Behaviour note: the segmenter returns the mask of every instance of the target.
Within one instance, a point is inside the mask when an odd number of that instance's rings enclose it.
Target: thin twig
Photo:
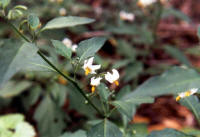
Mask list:
[[[44,56],[42,52],[38,50],[38,52],[37,52],[40,57],[47,63],[58,73],[61,75],[70,82],[72,83],[72,84],[80,93],[88,102],[101,116],[104,116],[101,112],[93,103],[85,94],[84,92],[80,87],[72,78],[68,76],[63,73],[55,66]],[[18,36],[20,36],[26,41],[32,43],[29,39],[16,28],[15,25],[14,25],[8,21],[6,19],[6,21],[13,29],[13,31],[14,29],[16,33],[20,35]]]

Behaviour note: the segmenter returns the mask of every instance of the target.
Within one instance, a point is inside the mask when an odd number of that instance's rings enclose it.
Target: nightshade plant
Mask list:
[[[199,135],[194,133],[186,133],[172,129],[167,129],[160,131],[154,131],[148,135],[147,129],[146,125],[140,124],[129,124],[133,116],[138,105],[142,103],[152,103],[155,97],[160,95],[171,94],[175,96],[177,101],[189,108],[194,114],[200,125],[200,107],[198,95],[200,76],[194,69],[187,67],[174,67],[159,76],[153,77],[137,88],[132,93],[130,86],[125,86],[117,93],[106,85],[111,84],[115,87],[120,85],[120,75],[117,69],[113,68],[108,71],[102,71],[101,64],[95,64],[95,54],[104,44],[107,38],[103,37],[96,37],[81,41],[72,53],[72,49],[64,42],[57,40],[47,40],[52,43],[55,52],[65,60],[69,65],[65,68],[60,67],[57,63],[54,58],[45,53],[38,41],[43,32],[51,33],[51,30],[92,23],[94,20],[89,18],[73,16],[59,17],[53,19],[45,24],[41,24],[39,19],[36,15],[32,13],[27,16],[25,12],[28,8],[23,5],[10,6],[10,0],[0,0],[1,23],[2,22],[17,34],[16,38],[12,37],[8,39],[1,39],[0,44],[0,84],[1,88],[0,93],[1,101],[9,102],[12,97],[16,96],[25,90],[30,89],[30,96],[22,96],[24,108],[28,110],[30,106],[36,103],[41,95],[42,88],[36,83],[34,84],[29,81],[30,75],[26,75],[26,80],[18,82],[11,78],[18,72],[35,71],[38,77],[42,77],[45,70],[49,73],[48,77],[52,79],[48,81],[49,87],[42,94],[39,105],[35,111],[34,119],[37,123],[37,128],[40,137],[140,137],[157,137],[161,136],[180,137],[191,137]],[[0,116],[0,136],[5,137],[33,137],[37,134],[30,125],[24,121],[24,117],[19,114]],[[68,94],[71,107],[87,117],[88,121],[82,128],[74,132],[63,132],[67,127],[67,122],[73,122],[63,111],[61,107],[64,105],[66,93]],[[78,77],[80,75],[84,76],[91,86],[87,93],[84,85]],[[55,84],[56,82],[55,74],[59,75],[59,79],[64,85]],[[121,119],[117,120],[120,114]],[[65,72],[67,67],[69,71]]]

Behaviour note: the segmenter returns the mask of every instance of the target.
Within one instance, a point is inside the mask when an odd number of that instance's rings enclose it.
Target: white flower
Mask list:
[[[75,54],[77,47],[78,49],[78,45],[76,44],[72,44],[72,41],[68,38],[64,38],[62,42],[66,47],[71,49],[73,53],[74,52]]]
[[[92,94],[95,90],[96,86],[98,86],[99,85],[102,78],[100,77],[94,78],[96,77],[92,77],[91,80],[90,85],[93,87],[91,88]]]
[[[72,50],[72,52],[76,52],[76,50],[78,47],[78,45],[77,44],[73,44],[71,48]]]
[[[95,78],[96,77],[92,77],[91,80],[90,85],[94,86],[98,86],[100,84],[100,80],[103,78],[99,77]]]
[[[72,46],[72,41],[68,38],[64,38],[62,41],[63,44],[69,48],[73,47]]]
[[[158,0],[139,0],[138,3],[139,6],[144,7],[148,6],[157,1]]]
[[[124,11],[120,11],[119,15],[121,20],[128,21],[133,21],[135,19],[135,15],[133,13],[129,13]]]
[[[65,8],[60,8],[59,10],[59,14],[62,16],[65,16],[67,12]]]
[[[176,96],[176,101],[178,101],[182,98],[184,98],[194,94],[198,91],[198,88],[193,88],[189,90],[188,91],[179,93],[177,97]]]
[[[118,87],[119,83],[117,80],[119,79],[119,73],[116,69],[112,69],[112,74],[109,72],[108,71],[105,75],[105,78],[108,82],[113,83],[115,83]]]
[[[94,57],[93,57],[89,58],[89,59],[84,61],[84,64],[82,68],[85,70],[85,75],[87,75],[91,73],[92,74],[96,74],[96,72],[95,71],[99,69],[100,69],[101,65],[93,65],[93,63]]]

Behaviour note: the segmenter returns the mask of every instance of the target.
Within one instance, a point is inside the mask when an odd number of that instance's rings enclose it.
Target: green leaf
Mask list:
[[[115,106],[122,116],[125,115],[128,121],[132,120],[134,113],[135,115],[136,109],[136,105],[135,107],[134,103],[132,103],[121,101],[115,101],[111,103]]]
[[[200,46],[197,45],[196,46],[192,47],[186,49],[186,54],[189,54],[194,56],[198,56],[198,57],[200,56]],[[200,32],[199,32],[199,36],[200,36]],[[199,30],[200,31],[200,30]]]
[[[147,125],[142,123],[137,123],[139,124],[133,124],[128,127],[128,129],[129,133],[124,137],[147,137],[148,134]]]
[[[7,114],[9,115],[0,116],[0,136],[3,137],[35,137],[36,135],[36,134],[33,127],[28,123],[24,121],[24,116],[20,114]],[[13,131],[15,132],[12,132]]]
[[[150,96],[153,97],[161,95],[169,94],[173,94],[176,95],[181,92],[183,92],[189,90],[193,88],[200,88],[200,84],[199,86],[200,80],[200,75],[195,70],[187,68],[175,67],[174,67],[169,70],[158,76],[153,77],[151,78],[145,82],[134,91],[129,94],[126,95],[126,98],[132,98],[136,96],[146,97]]]
[[[183,20],[187,22],[191,22],[191,19],[185,14],[179,10],[177,10],[173,8],[169,7],[171,8],[164,8],[162,15],[162,18],[165,18],[171,16],[171,15],[179,19]]]
[[[133,24],[130,25],[126,24],[125,24],[118,26],[109,26],[107,27],[107,31],[112,32],[112,33],[121,35],[121,34],[128,35],[132,35],[136,38],[130,40],[133,42],[139,44],[145,44],[149,45],[152,44],[153,40],[153,34],[151,30],[150,30],[146,24],[146,23],[137,25]],[[128,48],[129,47],[126,47],[127,49],[123,49],[120,47],[118,48],[124,50],[121,52],[124,52],[126,50],[128,53],[127,55],[130,55],[130,51],[127,51]],[[127,44],[129,45],[122,46],[123,43],[120,42],[119,45],[123,47],[130,45],[127,42],[123,44]],[[134,48],[132,48],[129,46],[130,49],[133,49],[133,55],[137,52],[134,52]]]
[[[1,5],[4,9],[5,8],[9,5],[10,1],[11,0],[0,0],[0,7]]]
[[[97,64],[101,64],[102,69],[103,68],[107,68],[110,64],[110,61],[106,59],[104,58],[106,57],[103,57],[97,54],[96,53],[94,57],[96,57],[94,59]]]
[[[137,77],[143,70],[143,64],[140,62],[136,62],[129,64],[126,68],[125,70],[126,74],[125,73],[124,80],[126,82],[130,82],[128,81],[135,79],[133,78],[137,78]]]
[[[34,119],[37,121],[39,132],[40,137],[53,137],[60,136],[61,132],[62,132],[66,125],[65,126],[64,118],[65,114],[61,110],[51,99],[49,95],[46,95],[45,97],[40,104],[36,110],[35,114],[34,115]]]
[[[30,14],[28,17],[28,23],[31,28],[31,29],[36,30],[38,27],[40,23],[40,22],[39,18],[34,14]]]
[[[66,86],[62,85],[59,84],[54,82],[55,83],[52,83],[48,88],[50,92],[51,90],[52,95],[53,95],[57,105],[61,107],[63,106],[66,100],[67,94],[67,90]]]
[[[137,54],[137,52],[135,48],[133,48],[133,46],[129,43],[128,42],[123,40],[120,40],[118,41],[119,45],[118,43],[117,49],[118,53],[122,55],[123,56],[130,58],[131,58],[132,61],[134,61]]]
[[[103,121],[101,120],[103,119],[93,119],[95,120],[91,120],[87,121],[87,123],[89,126],[93,126],[98,124]]]
[[[4,44],[0,47],[0,76],[1,74],[0,81],[0,86],[2,85],[11,78],[14,74],[23,69],[30,63],[30,59],[34,57],[36,55],[37,49],[34,45],[27,43],[26,43],[22,45],[19,42],[15,41],[5,40]]]
[[[142,24],[138,26],[137,27],[141,28],[138,30],[138,34],[135,35],[136,38],[132,39],[132,42],[139,44],[141,44],[152,45],[154,40],[153,36],[153,32],[149,29],[147,24]]]
[[[105,118],[102,122],[92,127],[90,131],[87,133],[87,137],[122,137],[122,133],[121,132],[117,126],[106,119]]]
[[[90,106],[92,105],[86,105],[85,100],[85,99],[77,89],[70,85],[69,86],[68,84],[67,89],[69,96],[70,104],[69,109],[73,109],[77,110],[80,114],[82,114],[91,119],[94,119],[95,117],[96,111]]]
[[[23,11],[22,11],[18,9],[12,9],[14,10],[9,10],[9,11],[7,16],[9,20],[12,20],[17,19],[23,16]]]
[[[97,90],[98,88],[98,92],[102,101],[105,102],[107,102],[108,98],[110,94],[110,92],[106,85],[102,83],[98,86]]]
[[[56,40],[51,40],[54,47],[55,47],[56,51],[58,54],[63,56],[67,58],[67,59],[71,59],[72,51],[72,50],[65,45],[60,41]]]
[[[68,16],[66,17],[58,17],[53,19],[48,22],[42,30],[55,29],[69,27],[71,27],[79,25],[86,24],[94,22],[94,20],[89,18],[84,17]]]
[[[189,67],[191,67],[191,63],[190,62],[184,54],[185,53],[183,53],[177,48],[167,45],[164,47],[166,52],[179,61]]]
[[[115,61],[112,67],[113,68],[118,69],[123,67],[128,66],[128,64],[133,60],[127,59],[123,59],[125,60],[120,60],[116,62]]]
[[[195,116],[200,124],[200,103],[198,97],[194,96],[190,96],[185,98],[184,98],[180,100],[180,103],[185,106],[192,111]]]
[[[140,34],[140,30],[138,29],[141,29],[137,26],[132,24],[130,25],[124,24],[126,25],[121,25],[120,27],[114,26],[107,26],[107,31],[111,32],[112,33],[122,35],[120,34],[131,35],[138,35],[139,32]]]
[[[112,103],[119,111],[121,113],[125,114],[129,119],[130,120],[132,119],[134,112],[135,114],[135,109],[136,105],[139,105],[143,103],[151,103],[155,100],[153,98],[149,97],[139,97],[135,96],[133,97],[128,99],[124,98],[120,99],[121,100],[113,101]]]
[[[82,130],[79,130],[73,133],[66,133],[59,137],[87,137],[86,134],[86,132]]]
[[[132,137],[147,137],[148,133],[147,126],[146,124],[141,124],[137,123],[139,124],[134,124],[130,127],[134,130],[132,131],[136,134]]]
[[[33,57],[29,58],[27,64],[25,64],[24,68],[21,70],[26,71],[35,71],[39,72],[40,71],[44,73],[45,72],[55,72],[54,68],[53,70],[51,66],[49,66],[49,64],[45,62],[43,58],[42,58],[37,54],[36,53]],[[55,64],[55,61],[51,58],[48,57],[44,55],[46,58]],[[34,46],[36,45],[31,45]]]
[[[25,10],[29,9],[24,5],[17,5],[13,8],[16,9]]]
[[[14,82],[16,81],[10,81],[8,82],[4,85],[2,89],[0,89],[0,97],[6,98],[10,98],[16,96],[24,91],[32,85],[30,82],[26,81]]]
[[[122,88],[120,90],[117,94],[116,96],[116,100],[120,100],[121,99],[127,94],[131,92],[131,88],[128,84],[127,86],[125,86]]]
[[[200,26],[198,26],[197,35],[200,40]]]
[[[183,132],[187,134],[192,135],[196,137],[200,137],[200,130],[195,128],[193,128],[187,127],[189,128],[185,128],[181,130]]]
[[[26,110],[29,110],[29,107],[35,104],[38,100],[40,96],[42,90],[40,86],[38,85],[35,86],[31,88],[30,89],[29,94],[28,95],[24,95],[22,98],[23,100],[23,104]]]
[[[112,104],[117,107],[118,110],[121,114],[124,121],[124,122],[127,120],[125,119],[132,120],[132,118],[136,110],[136,106],[141,104],[142,103],[150,103],[154,101],[154,99],[150,97],[138,97],[136,96],[129,99],[126,99],[126,95],[129,94],[130,94],[131,91],[130,86],[126,86],[120,90],[116,97],[116,101],[113,101]],[[127,123],[123,123],[125,124]]]
[[[159,131],[154,131],[149,135],[146,137],[162,137],[160,136],[165,137],[194,137],[189,135],[183,133],[183,132],[178,131],[174,129],[167,129],[169,128]]]
[[[102,37],[93,37],[95,38],[88,39],[83,41],[79,43],[79,45],[77,49],[77,54],[80,58],[80,62],[81,61],[89,57],[94,56],[94,55],[104,44],[106,40],[106,38]]]

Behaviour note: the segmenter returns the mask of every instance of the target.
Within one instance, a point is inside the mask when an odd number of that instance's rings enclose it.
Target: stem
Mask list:
[[[21,33],[13,24],[7,21],[6,21],[15,31],[18,35],[22,37],[25,41],[30,42],[31,42],[28,38]]]
[[[84,92],[80,87],[72,78],[68,76],[63,73],[55,66],[45,57],[41,51],[39,51],[37,52],[40,57],[47,63],[58,73],[64,77],[66,79],[71,82],[71,83],[75,88],[76,86],[76,88],[79,92],[88,102],[101,116],[104,116],[101,112],[93,103],[85,94]],[[13,24],[6,20],[6,21],[16,32],[20,36],[26,41],[32,43],[29,39],[16,28]]]
[[[156,32],[157,32],[158,27],[162,14],[163,10],[163,6],[161,2],[159,1],[158,0],[158,4],[157,7],[158,5],[158,10],[155,12],[157,12],[155,18],[153,26],[153,36],[154,40],[153,45],[155,45],[158,39],[157,36]]]
[[[112,109],[111,110],[107,115],[108,118],[117,108],[115,107]]]
[[[74,72],[74,80],[76,80],[76,73],[78,69],[79,65],[77,64],[76,64]]]
[[[75,86],[78,90],[88,102],[88,104],[89,102],[91,106],[101,115],[102,115],[101,112],[93,103],[85,94],[76,82],[71,78],[63,73],[59,70],[46,58],[45,57],[39,50],[38,53],[44,60],[46,62],[58,73],[63,76],[63,77],[69,81],[74,85],[72,86]]]

